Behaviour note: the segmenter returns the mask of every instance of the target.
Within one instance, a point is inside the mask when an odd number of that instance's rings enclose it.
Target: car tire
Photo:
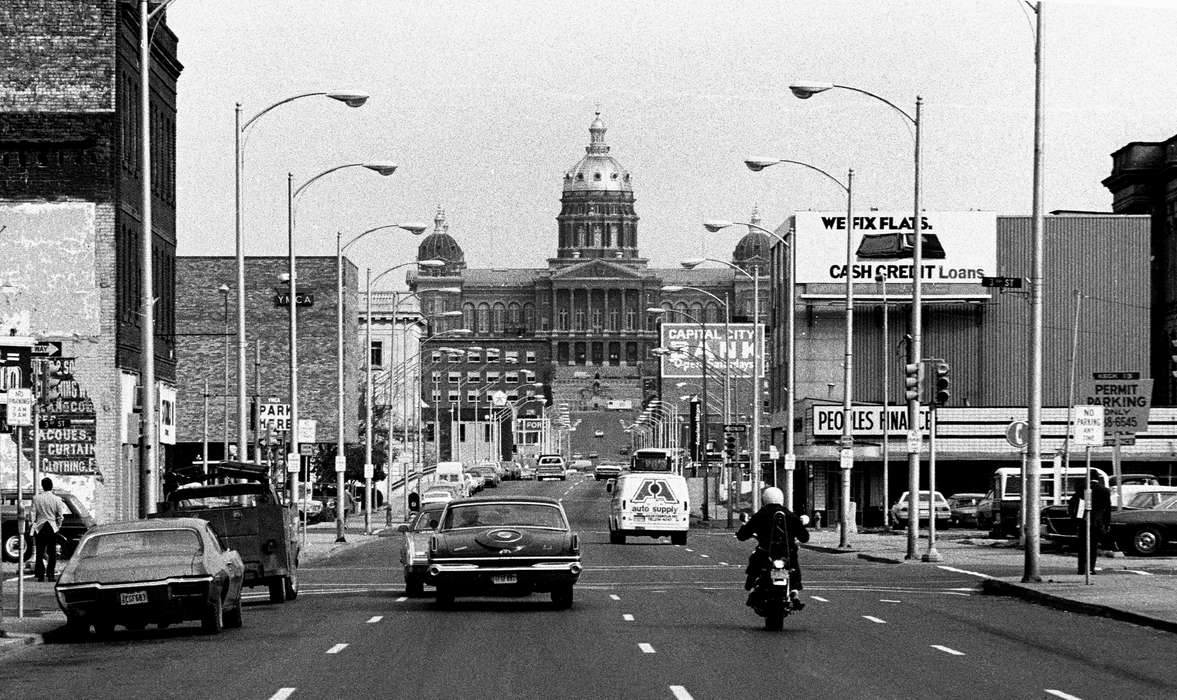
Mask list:
[[[73,640],[80,641],[88,637],[90,629],[90,624],[83,618],[75,615],[67,617],[65,628],[65,632],[68,638]]]
[[[424,594],[424,579],[419,575],[405,574],[405,594],[409,597],[422,597]]]
[[[131,631],[138,632],[143,631],[148,624],[144,621],[135,620],[137,621],[133,621],[124,623],[125,628]]]
[[[1164,542],[1163,536],[1160,530],[1154,526],[1142,526],[1133,532],[1129,541],[1129,548],[1132,553],[1141,556],[1153,556],[1158,554]]]
[[[202,630],[208,634],[218,634],[224,629],[224,602],[219,595],[212,602],[207,605],[201,620]]]
[[[676,532],[671,534],[670,538],[673,545],[686,545],[687,541],[687,532]]]
[[[567,609],[572,607],[574,599],[573,584],[567,584],[552,590],[550,594],[553,605],[556,609]]]
[[[625,544],[626,538],[624,534],[619,531],[610,530],[609,534],[609,538],[610,544]]]
[[[17,562],[19,543],[18,535],[13,526],[5,529],[3,536],[3,561],[8,562]],[[24,562],[29,560],[33,557],[34,544],[32,536],[25,535]]]
[[[241,628],[243,624],[242,615],[242,603],[239,596],[235,607],[230,610],[225,611],[223,615],[223,624],[225,628],[232,628],[234,629]]]
[[[439,607],[446,608],[451,607],[455,601],[455,595],[452,589],[448,588],[449,587],[438,586],[436,592],[436,603]]]
[[[112,636],[115,626],[113,622],[108,620],[98,620],[93,624],[96,635],[101,638],[105,639]]]
[[[269,602],[275,604],[285,603],[286,599],[286,583],[284,577],[273,577],[268,580]]]

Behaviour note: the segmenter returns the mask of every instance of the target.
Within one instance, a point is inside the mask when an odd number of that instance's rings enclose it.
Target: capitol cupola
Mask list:
[[[557,218],[559,233],[557,261],[566,264],[585,258],[633,259],[638,257],[637,242],[637,216],[634,211],[634,199],[630,175],[609,152],[610,148],[605,141],[605,126],[598,111],[590,127],[590,141],[584,157],[563,175],[562,209]]]

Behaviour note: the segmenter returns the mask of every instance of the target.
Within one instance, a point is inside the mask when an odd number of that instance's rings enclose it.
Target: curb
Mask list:
[[[870,554],[859,552],[857,555],[859,559],[876,563],[880,563],[897,565],[903,563],[903,560],[893,558],[885,556]]]
[[[1081,602],[997,579],[990,578],[982,580],[981,589],[986,594],[1016,597],[1034,603],[1071,612],[1114,619],[1170,632],[1177,632],[1177,622],[1163,620],[1101,604]]]
[[[0,630],[0,660],[7,655],[12,654],[28,646],[35,645],[40,645],[44,643],[43,635],[30,633],[16,633]]]
[[[800,546],[802,548],[825,553],[834,554],[853,554],[857,553],[856,550],[850,549],[849,548],[845,549],[834,546],[817,545],[806,543],[801,543]]]

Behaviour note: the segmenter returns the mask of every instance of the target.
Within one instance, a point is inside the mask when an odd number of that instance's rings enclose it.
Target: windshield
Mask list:
[[[410,524],[409,529],[414,532],[419,532],[436,530],[441,511],[434,509],[435,510],[423,511],[416,514]]]
[[[554,505],[525,503],[499,503],[476,503],[453,505],[446,511],[441,529],[446,530],[467,528],[508,526],[559,529],[567,529],[567,523],[561,510]]]
[[[202,552],[202,545],[199,537],[195,531],[190,529],[164,529],[121,532],[97,535],[87,538],[79,550],[77,556],[82,559],[102,556],[125,556],[145,553],[197,555]]]

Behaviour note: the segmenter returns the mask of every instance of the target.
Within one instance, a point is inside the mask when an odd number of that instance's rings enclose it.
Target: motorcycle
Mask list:
[[[754,580],[748,603],[755,613],[764,618],[764,628],[769,631],[782,631],[784,618],[795,610],[791,595],[790,575],[791,571],[788,549],[789,538],[785,513],[777,513],[774,518],[773,536],[767,546],[758,545],[753,555],[755,567],[748,575]],[[803,524],[808,524],[808,515],[800,517]]]

